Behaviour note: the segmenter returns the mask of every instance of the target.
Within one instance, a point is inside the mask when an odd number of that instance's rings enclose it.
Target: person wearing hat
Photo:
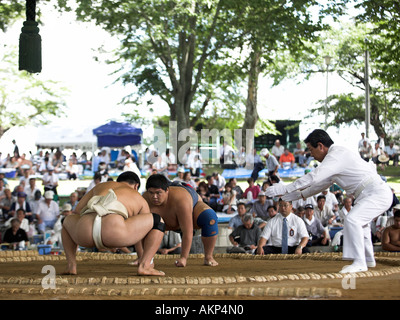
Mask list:
[[[398,166],[399,152],[398,148],[394,145],[394,141],[390,141],[389,146],[386,146],[384,151],[386,156],[391,160],[393,161],[393,166]]]
[[[314,216],[314,206],[311,204],[306,204],[305,209],[305,216],[303,217],[304,223],[305,221],[306,228],[310,236],[310,239],[307,246],[316,246],[320,245],[325,246],[329,244],[328,240],[327,233],[320,220]]]
[[[60,214],[56,222],[53,227],[52,234],[48,240],[47,240],[46,244],[54,245],[58,245],[58,247],[63,248],[62,243],[62,235],[61,237],[62,230],[62,226],[64,219],[68,216],[72,214],[72,208],[71,204],[67,203],[64,203],[61,209]]]
[[[53,229],[59,215],[59,206],[57,202],[53,200],[54,196],[54,191],[49,190],[44,193],[44,201],[40,202],[38,208],[37,212],[38,224],[38,230],[43,233],[45,232],[46,228]]]
[[[274,185],[267,189],[267,196],[280,196],[287,201],[305,198],[318,193],[335,183],[345,190],[348,195],[353,195],[355,199],[353,208],[347,215],[343,231],[343,260],[353,260],[353,263],[344,267],[339,273],[350,273],[367,271],[369,267],[375,267],[376,265],[371,235],[370,222],[377,216],[389,209],[392,203],[392,193],[389,186],[382,180],[375,167],[362,159],[358,153],[341,146],[336,146],[326,131],[320,129],[316,129],[308,135],[305,141],[313,157],[321,163],[317,168],[288,185]]]
[[[256,161],[254,164],[254,168],[252,173],[251,176],[254,180],[255,182],[258,178],[259,174],[260,171],[264,169],[264,165],[261,160],[261,157],[264,157],[266,163],[266,167],[268,171],[268,176],[277,175],[277,174],[279,167],[279,163],[275,156],[270,154],[269,150],[266,148],[264,148],[260,150],[260,154],[259,161],[256,165]]]
[[[183,178],[185,171],[186,170],[182,167],[179,167],[177,171],[177,176],[171,181],[176,182],[184,182]]]
[[[250,209],[250,213],[260,218],[265,221],[267,221],[271,219],[269,215],[268,210],[269,206],[273,205],[273,200],[271,199],[267,199],[266,195],[264,191],[260,191],[258,194],[257,199],[253,204],[252,208]]]

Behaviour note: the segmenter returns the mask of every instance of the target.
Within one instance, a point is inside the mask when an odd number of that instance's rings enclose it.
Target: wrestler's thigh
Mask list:
[[[149,233],[153,226],[153,214],[148,213],[132,216],[125,220],[121,216],[117,215],[110,215],[103,217],[102,226],[102,238],[104,245],[116,247],[121,246],[128,246],[136,243],[141,240]]]
[[[86,215],[81,217],[80,215],[75,214],[66,217],[63,223],[63,228],[66,229],[73,241],[79,245],[84,246],[93,246],[94,244],[92,237],[93,225],[93,220],[94,218],[90,215]]]
[[[208,209],[211,209],[206,203],[202,202],[198,202],[194,208],[193,211],[193,226],[195,229],[199,229],[200,228],[197,224],[197,220],[200,214],[204,211]]]

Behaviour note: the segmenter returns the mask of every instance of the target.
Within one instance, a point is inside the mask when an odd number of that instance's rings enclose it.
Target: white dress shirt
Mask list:
[[[271,245],[277,247],[282,247],[282,230],[283,220],[284,216],[278,212],[273,218],[269,220],[267,224],[264,228],[260,236],[267,239],[267,245]],[[291,212],[287,217],[288,233],[288,247],[299,245],[303,237],[309,237],[304,221],[299,217]]]

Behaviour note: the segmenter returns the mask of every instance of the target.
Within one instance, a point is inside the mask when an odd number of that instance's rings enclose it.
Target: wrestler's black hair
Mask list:
[[[155,175],[150,175],[146,183],[146,190],[148,190],[150,188],[161,189],[165,191],[167,190],[171,183],[170,180],[163,175],[161,174],[153,174]]]
[[[323,144],[324,146],[329,148],[332,144],[334,144],[333,140],[331,139],[327,132],[321,129],[315,129],[314,131],[310,133],[304,141],[307,145],[308,142],[313,148],[317,147],[319,142]]]
[[[117,179],[117,182],[126,182],[131,185],[139,184],[138,185],[138,190],[140,187],[140,183],[141,185],[140,179],[137,174],[131,171],[127,171],[120,174]]]

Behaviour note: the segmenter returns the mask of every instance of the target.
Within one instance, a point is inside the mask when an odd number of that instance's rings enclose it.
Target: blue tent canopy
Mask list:
[[[110,121],[110,122],[97,128],[93,129],[93,134],[97,136],[98,142],[98,147],[122,147],[136,145],[141,143],[143,131],[139,128],[137,128],[126,122],[122,123],[114,121]]]

